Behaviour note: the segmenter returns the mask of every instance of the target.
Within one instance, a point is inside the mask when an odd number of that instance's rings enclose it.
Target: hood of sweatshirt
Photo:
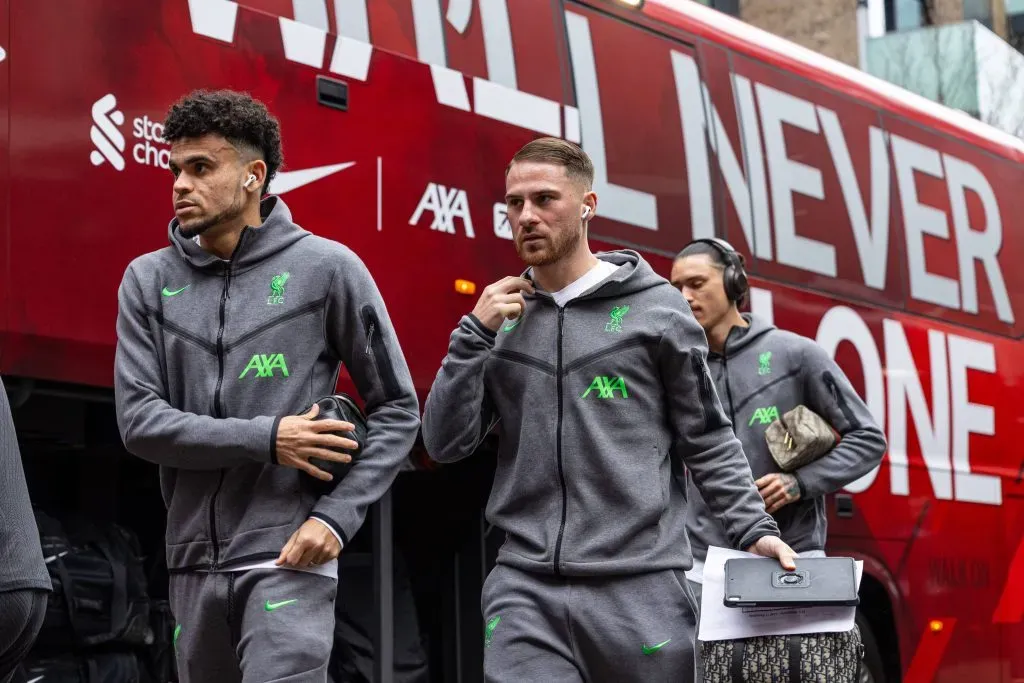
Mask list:
[[[615,251],[595,253],[595,258],[619,266],[610,275],[576,297],[577,300],[600,299],[615,299],[627,296],[633,296],[652,288],[664,285],[665,280],[655,272],[646,260],[642,259],[639,253],[633,250],[624,249]],[[535,296],[542,298],[552,298],[551,294],[535,283],[532,266],[523,271],[521,277],[535,284]]]
[[[775,325],[767,322],[762,318],[753,316],[749,313],[742,313],[741,317],[749,324],[745,327],[737,325],[732,328],[727,335],[725,345],[722,353],[710,352],[709,357],[731,358],[740,354],[749,347],[756,345],[763,336],[777,329]]]
[[[293,222],[291,212],[285,203],[275,196],[268,196],[261,201],[260,208],[262,222],[261,226],[247,226],[243,229],[231,260],[234,272],[239,273],[257,265],[311,234]],[[182,234],[179,221],[175,216],[168,225],[168,239],[179,255],[192,267],[199,270],[218,270],[223,266],[223,260],[203,249],[195,240]]]

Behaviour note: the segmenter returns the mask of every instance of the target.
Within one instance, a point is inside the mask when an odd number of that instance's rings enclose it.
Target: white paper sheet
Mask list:
[[[849,631],[854,625],[856,607],[784,607],[774,608],[728,607],[724,606],[724,567],[726,560],[734,558],[750,558],[759,556],[740,551],[712,546],[708,550],[704,568],[700,622],[698,634],[698,640],[708,641],[752,637],[756,636]],[[856,561],[856,585],[859,590],[863,569],[863,561]]]

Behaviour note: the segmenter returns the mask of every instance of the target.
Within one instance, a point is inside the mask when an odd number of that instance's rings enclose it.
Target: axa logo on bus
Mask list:
[[[126,140],[120,128],[125,123],[125,116],[118,108],[117,99],[113,93],[108,93],[96,101],[92,107],[92,125],[90,131],[90,137],[94,147],[90,155],[90,159],[93,165],[98,166],[108,163],[119,172],[125,170],[125,158]],[[132,147],[131,156],[137,164],[169,169],[170,150],[162,136],[163,128],[161,123],[150,120],[147,114],[133,119],[131,128],[133,137],[140,141]]]

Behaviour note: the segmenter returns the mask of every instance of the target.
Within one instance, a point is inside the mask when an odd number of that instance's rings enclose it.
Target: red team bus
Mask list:
[[[534,136],[553,135],[579,142],[594,160],[599,207],[590,232],[594,249],[635,248],[667,277],[673,255],[693,237],[720,235],[744,253],[752,278],[751,310],[817,342],[834,355],[886,432],[889,449],[881,466],[830,499],[829,553],[855,556],[866,563],[858,618],[866,633],[870,679],[877,681],[1024,682],[1024,420],[1019,393],[1024,387],[1024,141],[689,0],[649,0],[639,8],[610,0],[61,0],[2,0],[0,76],[0,203],[0,370],[14,393],[41,387],[64,399],[61,410],[86,414],[111,394],[117,286],[131,258],[166,245],[172,182],[160,121],[172,100],[197,87],[240,89],[265,101],[281,121],[286,165],[270,190],[283,196],[301,226],[354,248],[377,278],[423,401],[446,350],[449,334],[485,285],[520,270],[502,200],[505,163]],[[26,441],[58,428],[52,416],[18,425]]]

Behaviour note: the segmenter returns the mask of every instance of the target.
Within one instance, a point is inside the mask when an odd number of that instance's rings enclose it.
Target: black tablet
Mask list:
[[[854,606],[859,604],[855,560],[847,557],[829,557],[825,558],[799,558],[795,559],[796,569],[792,571],[784,569],[775,558],[748,558],[730,559],[725,562],[725,581],[724,604],[728,607]]]

